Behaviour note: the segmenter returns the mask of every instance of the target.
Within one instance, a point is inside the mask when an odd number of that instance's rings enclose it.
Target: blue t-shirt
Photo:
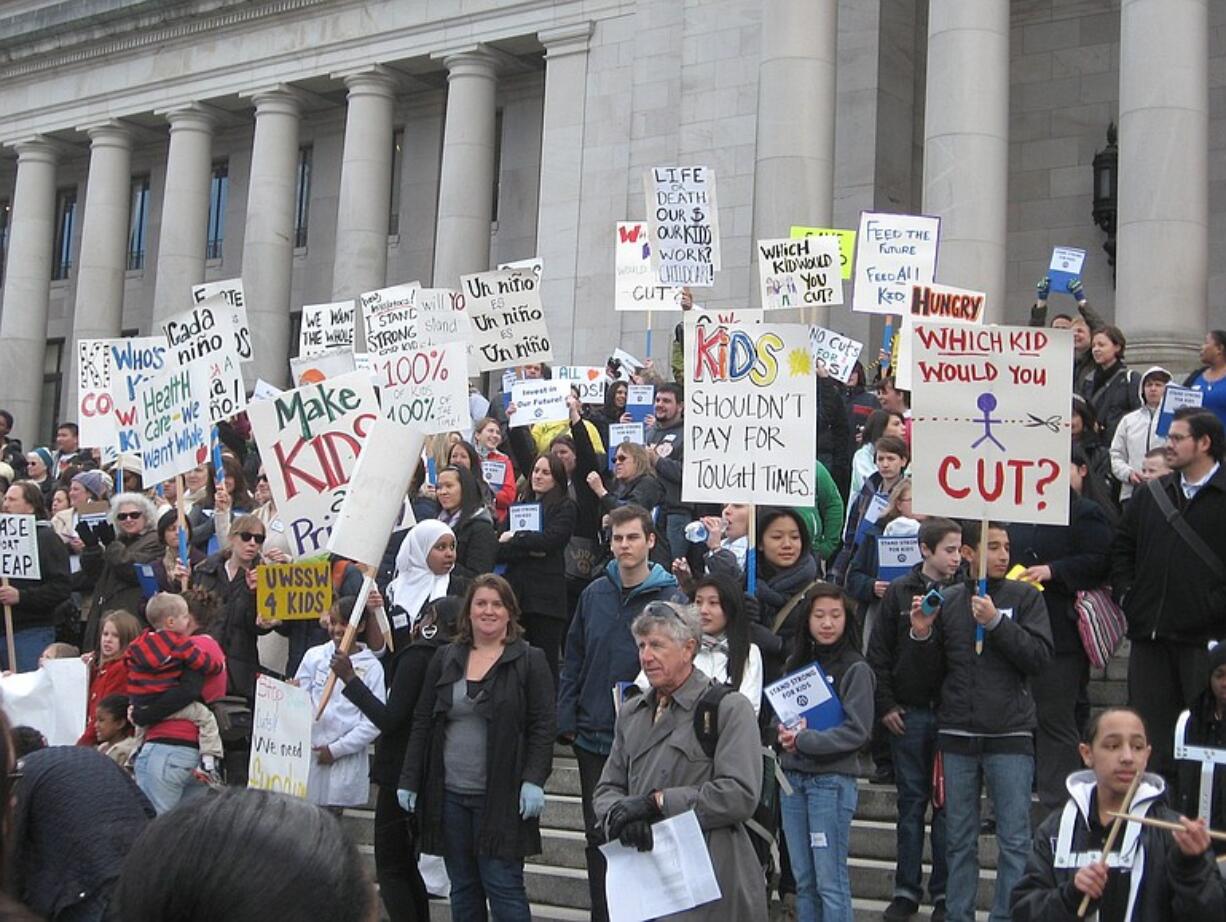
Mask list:
[[[1190,381],[1188,386],[1204,393],[1202,408],[1212,411],[1226,427],[1226,377],[1215,381],[1205,381],[1202,371]]]

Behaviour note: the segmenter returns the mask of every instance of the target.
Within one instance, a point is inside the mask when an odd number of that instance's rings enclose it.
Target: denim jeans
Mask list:
[[[979,881],[978,843],[980,819],[980,779],[984,780],[995,809],[999,852],[995,894],[989,918],[991,922],[1010,922],[1009,900],[1012,889],[1021,880],[1031,845],[1030,814],[1034,761],[1032,756],[1019,754],[985,754],[970,756],[944,752],[943,757],[946,798],[948,884],[946,902],[949,922],[974,922],[976,897]]]
[[[17,664],[14,672],[29,672],[38,669],[40,656],[47,646],[55,641],[55,629],[49,626],[14,630],[13,639]],[[0,668],[9,671],[7,639],[0,639]]]
[[[927,708],[907,708],[904,715],[904,733],[900,736],[890,734],[890,744],[893,751],[898,803],[897,844],[897,864],[893,896],[908,898],[918,904],[923,902],[922,868],[925,816],[930,801],[932,773],[937,739],[937,723],[935,713]],[[931,902],[935,904],[944,899],[947,873],[945,856],[946,848],[945,812],[934,808],[931,826],[932,870],[928,887]]]
[[[199,761],[199,750],[193,747],[151,742],[145,742],[138,752],[135,760],[134,771],[136,781],[159,815],[173,808],[184,799],[204,793],[207,786],[194,780],[193,772]]]
[[[488,919],[487,904],[496,922],[530,922],[530,911],[524,883],[522,860],[507,860],[477,855],[477,841],[486,800],[483,795],[462,795],[446,791],[444,799],[443,812],[445,864],[451,883],[450,902],[452,918],[466,922],[484,922]]]
[[[858,801],[856,782],[853,776],[787,771],[787,777],[794,793],[782,796],[782,821],[796,887],[796,922],[854,922],[851,891],[847,864],[851,824]]]

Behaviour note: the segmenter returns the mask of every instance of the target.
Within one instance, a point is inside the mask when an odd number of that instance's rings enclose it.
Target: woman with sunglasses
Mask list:
[[[651,511],[664,499],[664,490],[655,473],[654,465],[655,455],[640,445],[628,441],[614,446],[612,484],[607,489],[599,475],[594,472],[587,474],[587,483],[600,501],[606,513],[624,505],[636,505]]]
[[[269,632],[278,622],[257,617],[255,601],[256,572],[267,533],[263,522],[252,514],[237,517],[231,524],[226,548],[208,557],[192,570],[191,585],[214,592],[221,600],[219,617],[209,631],[218,641],[225,653],[228,677],[228,694],[244,696],[252,705],[259,666],[257,638]]]
[[[119,493],[112,498],[106,526],[100,525],[93,530],[99,541],[97,546],[84,548],[82,566],[87,566],[86,558],[101,555],[101,564],[93,599],[86,622],[83,650],[97,650],[100,621],[103,614],[114,609],[139,612],[144,598],[135,565],[152,563],[162,556],[162,545],[156,530],[157,520],[155,506],[143,493]]]

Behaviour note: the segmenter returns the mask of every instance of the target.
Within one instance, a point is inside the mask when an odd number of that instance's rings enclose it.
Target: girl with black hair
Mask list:
[[[567,623],[565,549],[575,530],[577,507],[567,494],[566,472],[560,459],[555,454],[544,454],[537,457],[518,499],[521,504],[540,504],[540,531],[506,531],[499,536],[498,561],[507,564],[505,576],[513,589],[522,609],[522,621],[528,642],[544,651],[556,688],[559,675],[559,658]]]
[[[497,557],[498,541],[492,516],[486,507],[475,474],[469,469],[458,466],[448,466],[438,473],[435,496],[440,508],[437,518],[451,527],[456,537],[456,561],[454,571],[455,575],[468,579],[492,571]]]

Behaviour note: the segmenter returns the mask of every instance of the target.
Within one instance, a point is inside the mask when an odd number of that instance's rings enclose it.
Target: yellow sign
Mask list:
[[[841,278],[845,280],[851,280],[855,248],[856,231],[851,230],[795,226],[791,226],[790,231],[790,237],[794,239],[810,236],[834,236],[838,238],[841,264]]]
[[[326,614],[332,605],[333,597],[329,562],[325,559],[277,564],[262,563],[257,570],[257,611],[262,617],[283,620],[315,620]]]

